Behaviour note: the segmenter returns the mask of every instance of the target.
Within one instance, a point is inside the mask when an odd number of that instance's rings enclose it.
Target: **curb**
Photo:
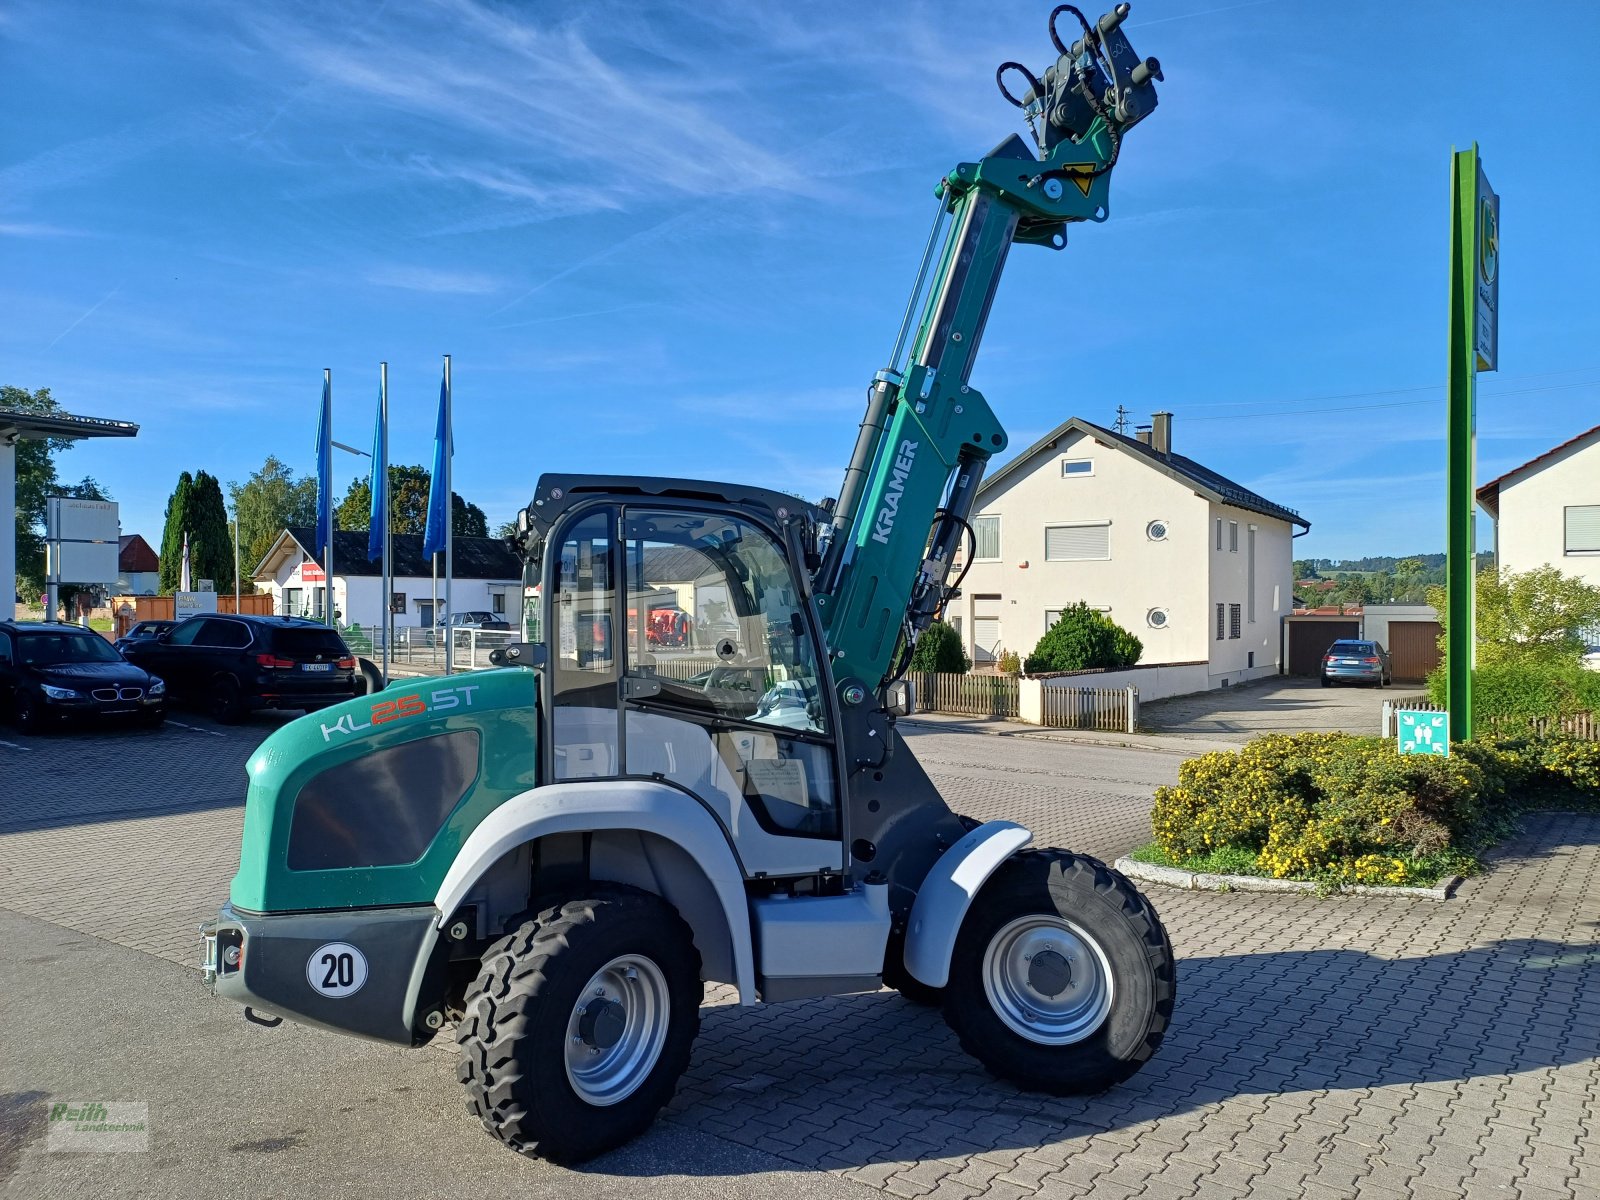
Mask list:
[[[1113,868],[1130,878],[1143,882],[1156,883],[1184,890],[1224,891],[1272,893],[1318,894],[1319,885],[1312,882],[1248,876],[1201,873],[1140,862],[1124,857],[1116,860]],[[1429,888],[1406,886],[1381,886],[1350,884],[1337,885],[1327,894],[1399,896],[1440,901],[1451,898],[1465,877],[1454,875]]]

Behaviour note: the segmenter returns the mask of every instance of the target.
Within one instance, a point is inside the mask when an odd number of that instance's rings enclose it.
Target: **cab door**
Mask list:
[[[546,560],[551,692],[551,776],[557,780],[622,777],[660,779],[683,790],[686,803],[699,803],[719,819],[746,873],[778,877],[842,870],[844,864],[838,766],[828,688],[822,682],[814,623],[780,540],[744,517],[709,511],[603,506],[582,509],[551,534]],[[684,639],[650,637],[652,611],[683,612]]]
[[[842,869],[842,837],[833,723],[811,615],[781,542],[754,521],[716,511],[629,506],[621,516],[625,617],[620,655],[624,769],[628,775],[661,777],[695,794],[723,822],[747,871],[775,876]],[[650,637],[653,613],[683,614],[696,635],[679,640]]]

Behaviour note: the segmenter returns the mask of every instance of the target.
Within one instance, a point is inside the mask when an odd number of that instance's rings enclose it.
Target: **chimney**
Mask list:
[[[1153,424],[1150,442],[1153,449],[1164,457],[1172,453],[1171,438],[1172,413],[1163,411],[1154,413],[1152,417]]]
[[[1147,446],[1151,445],[1152,441],[1152,431],[1150,426],[1137,426],[1135,430],[1135,437],[1138,442]]]

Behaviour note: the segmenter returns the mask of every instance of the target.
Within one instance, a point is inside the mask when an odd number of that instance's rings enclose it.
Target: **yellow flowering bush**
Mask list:
[[[1256,870],[1276,878],[1311,878],[1329,882],[1391,885],[1430,882],[1442,874],[1472,869],[1474,852],[1506,832],[1517,810],[1544,805],[1600,807],[1600,744],[1565,737],[1489,738],[1453,747],[1450,757],[1400,756],[1390,740],[1333,733],[1264,736],[1234,752],[1214,752],[1182,763],[1178,784],[1156,790],[1152,829],[1160,852],[1174,863],[1204,859],[1221,851],[1253,853]]]

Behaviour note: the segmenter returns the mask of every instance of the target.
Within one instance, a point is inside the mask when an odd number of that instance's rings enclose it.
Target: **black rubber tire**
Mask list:
[[[1154,908],[1125,877],[1090,857],[1050,848],[1024,852],[1003,863],[974,900],[957,937],[945,999],[945,1016],[964,1048],[993,1074],[1028,1089],[1058,1095],[1093,1094],[1130,1078],[1158,1050],[1171,1019],[1176,995],[1176,970],[1171,944]],[[1068,1045],[1040,1044],[1016,1033],[994,1013],[983,983],[983,959],[992,937],[1016,917],[1039,913],[1069,918],[1097,941],[1110,964],[1114,997],[1111,1010],[1097,1030],[1082,1040]]]
[[[42,712],[42,706],[37,698],[25,692],[19,691],[15,696],[13,708],[13,723],[20,734],[32,736],[37,736],[47,732],[47,723]]]
[[[689,928],[673,908],[658,896],[619,887],[597,891],[593,898],[547,907],[484,952],[480,974],[468,989],[456,1036],[461,1053],[458,1076],[468,1093],[467,1107],[490,1135],[523,1154],[562,1163],[578,1163],[624,1144],[647,1128],[672,1095],[687,1064],[698,1028],[703,989],[700,959]],[[567,1078],[565,1059],[569,1020],[582,988],[602,966],[625,953],[646,956],[660,968],[667,980],[670,1009],[665,1043],[655,1066],[635,1092],[609,1107],[589,1104],[573,1090]]]
[[[138,719],[139,726],[148,729],[159,729],[163,727],[166,719],[165,710],[155,713],[143,715]]]
[[[904,944],[904,931],[892,932],[888,940],[882,978],[884,986],[896,990],[907,1000],[920,1006],[936,1008],[943,1006],[945,989],[928,985],[915,978],[906,969],[903,962]]]
[[[1325,676],[1321,676],[1321,686],[1326,688],[1331,686],[1331,681]]]
[[[243,719],[245,709],[239,685],[232,677],[224,676],[213,681],[208,698],[207,711],[212,718],[224,725],[235,725]]]

